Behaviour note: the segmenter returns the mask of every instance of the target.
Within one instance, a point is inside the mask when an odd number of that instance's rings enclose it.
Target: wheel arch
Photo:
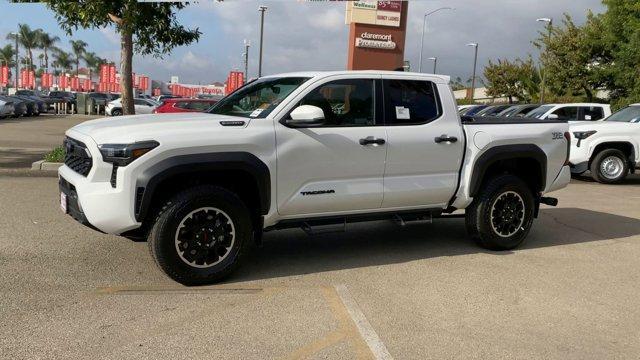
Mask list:
[[[256,216],[268,214],[271,204],[271,184],[270,171],[267,165],[253,154],[245,152],[222,152],[218,153],[205,153],[174,156],[163,160],[147,169],[136,179],[135,206],[136,221],[144,222],[148,217],[161,198],[168,198],[176,192],[188,187],[200,184],[215,184],[237,192],[246,205],[254,210]]]
[[[547,166],[547,156],[541,148],[533,144],[514,144],[512,145],[502,145],[491,148],[482,154],[476,161],[473,167],[473,172],[470,183],[470,196],[473,197],[478,193],[482,185],[488,178],[504,172],[508,172],[519,176],[536,192],[543,191],[546,186]]]
[[[637,149],[635,145],[631,142],[626,140],[622,140],[618,141],[604,141],[594,146],[593,150],[590,155],[589,160],[588,166],[591,167],[592,162],[597,155],[602,151],[609,149],[616,149],[621,151],[627,156],[627,160],[629,164],[630,169],[635,169],[636,153]]]

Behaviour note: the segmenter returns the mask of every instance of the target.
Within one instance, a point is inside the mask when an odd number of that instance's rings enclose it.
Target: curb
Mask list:
[[[0,169],[0,177],[49,177],[56,178],[58,175],[57,171],[49,170],[34,170],[26,168],[11,168],[7,169]]]
[[[47,162],[44,160],[40,160],[33,163],[32,164],[31,170],[53,171],[57,171],[59,167],[60,167],[64,164],[61,163]]]

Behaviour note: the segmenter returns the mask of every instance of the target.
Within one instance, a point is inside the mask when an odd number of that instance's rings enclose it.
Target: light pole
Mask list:
[[[430,60],[434,62],[433,70],[433,74],[436,74],[437,64],[437,62],[438,58],[436,57],[431,57],[426,60]]]
[[[470,46],[475,48],[475,52],[473,69],[472,82],[472,89],[471,100],[473,101],[475,97],[475,90],[476,70],[477,65],[478,49],[478,43],[470,43],[466,46]]]
[[[542,75],[542,80],[540,98],[540,104],[544,103],[545,92],[546,82],[546,69],[543,68]],[[553,22],[553,18],[540,18],[535,21],[540,22],[542,22],[547,23],[548,33],[548,39],[552,38],[551,37],[551,34]]]
[[[421,44],[419,60],[419,72],[422,72],[422,58],[423,54],[424,40],[426,25],[426,20],[427,16],[442,10],[455,10],[455,8],[447,7],[442,7],[437,9],[430,12],[424,14],[423,21],[422,35],[421,40]]]
[[[244,56],[244,83],[246,84],[248,80],[248,57],[250,45],[250,41],[249,41],[245,39],[244,42],[245,49]]]
[[[260,5],[259,10],[261,13],[260,35],[259,59],[258,76],[259,77],[261,77],[262,73],[262,64],[263,44],[264,22],[264,18],[265,12],[268,8],[265,6],[261,6]]]
[[[15,67],[14,82],[14,86],[17,91],[18,88],[18,84],[19,64],[19,41],[18,43],[19,37],[19,33],[15,32],[8,33],[15,37],[15,47],[16,51],[15,56]]]

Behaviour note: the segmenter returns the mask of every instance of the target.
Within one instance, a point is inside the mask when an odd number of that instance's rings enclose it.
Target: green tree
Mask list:
[[[54,50],[56,43],[60,41],[60,38],[57,36],[52,36],[44,31],[40,31],[38,35],[38,42],[39,48],[43,49],[45,68],[48,72],[49,64],[49,51]]]
[[[53,56],[54,60],[53,64],[54,68],[60,69],[64,72],[68,72],[72,70],[73,62],[72,56],[68,53],[62,50],[58,49],[58,50],[54,52]]]
[[[619,108],[632,103],[640,102],[640,55],[640,2],[631,0],[602,0],[608,9],[602,16],[603,29],[598,38],[609,46],[611,60],[605,69],[603,75],[607,81],[607,85],[614,108]]]
[[[531,58],[525,61],[520,59],[513,61],[497,59],[497,62],[489,61],[489,63],[484,69],[484,78],[486,79],[487,95],[494,97],[507,97],[512,104],[515,97],[522,101],[531,101],[533,96],[538,95],[530,92],[536,88],[531,84],[539,79],[536,76],[537,70]]]
[[[79,73],[79,69],[80,59],[83,58],[83,57],[86,52],[86,48],[88,45],[87,43],[81,40],[70,40],[72,51],[75,57],[76,73],[76,77]]]
[[[19,44],[25,48],[27,52],[28,63],[33,66],[33,54],[32,50],[38,48],[38,42],[39,30],[32,30],[29,25],[25,24],[19,24],[17,35],[15,34],[11,33],[7,35],[7,39],[14,40],[17,36]]]
[[[115,25],[116,29],[120,36],[121,50],[120,70],[121,76],[121,89],[123,110],[125,114],[134,114],[132,74],[132,63],[133,51],[135,43],[136,52],[142,55],[151,55],[159,57],[171,51],[174,47],[188,44],[199,39],[201,32],[197,29],[188,29],[178,23],[175,12],[185,7],[188,3],[170,2],[151,3],[134,0],[114,0],[110,1],[96,0],[79,0],[75,1],[61,0],[43,0],[55,13],[59,24],[70,34],[79,27],[86,28],[99,28]]]
[[[0,48],[0,62],[4,65],[6,65],[12,68],[15,66],[15,49],[13,45],[8,44],[3,47]]]
[[[547,88],[556,96],[584,96],[587,101],[594,101],[597,91],[606,85],[605,68],[610,61],[609,51],[605,41],[601,41],[604,29],[602,18],[589,12],[585,25],[577,26],[569,15],[565,14],[561,26],[551,26],[549,34],[542,32],[539,39],[533,42],[538,48],[542,49],[541,59],[546,75]]]
[[[91,79],[94,72],[97,73],[99,72],[100,65],[107,62],[106,60],[101,58],[94,53],[92,52],[85,52],[84,56],[83,54],[83,59],[89,71],[89,79]]]

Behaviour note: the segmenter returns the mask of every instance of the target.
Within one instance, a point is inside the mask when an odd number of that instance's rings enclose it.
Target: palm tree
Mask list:
[[[61,50],[58,50],[54,52],[53,56],[54,60],[53,65],[56,68],[60,68],[63,72],[67,72],[71,70],[73,66],[73,61],[72,56],[68,53]]]
[[[5,45],[4,47],[0,48],[0,63],[9,67],[12,68],[15,66],[15,50],[13,46],[11,45]]]
[[[101,58],[94,53],[92,52],[87,52],[83,55],[83,59],[89,71],[89,79],[92,79],[92,73],[94,72],[98,73],[101,64],[106,63],[106,60]]]
[[[81,40],[70,40],[71,48],[72,46],[72,51],[75,57],[76,71],[76,75],[80,74],[79,73],[79,66],[80,60],[86,52],[86,48],[88,45],[87,43]]]
[[[39,31],[38,38],[38,42],[39,48],[43,49],[44,53],[44,58],[45,68],[48,72],[49,64],[49,58],[48,56],[49,50],[56,50],[55,44],[61,39],[57,36],[53,36],[43,31]]]
[[[18,41],[27,51],[27,56],[29,60],[29,64],[33,65],[33,55],[32,50],[38,47],[38,41],[40,29],[38,30],[33,30],[26,24],[19,24],[19,28],[17,33]],[[15,40],[16,35],[11,33],[6,37],[9,39]]]

